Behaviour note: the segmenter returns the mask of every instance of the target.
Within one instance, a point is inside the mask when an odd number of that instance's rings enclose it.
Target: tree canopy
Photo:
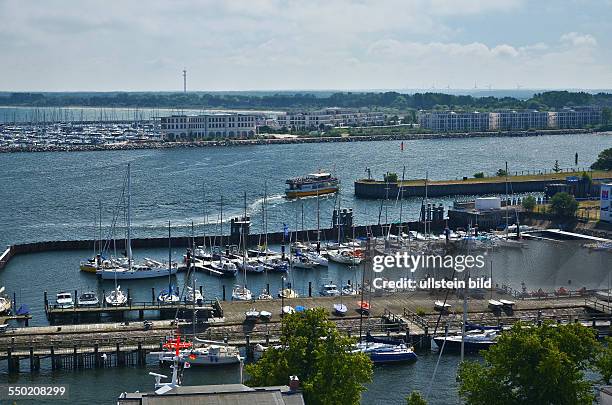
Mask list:
[[[535,94],[531,99],[526,100],[510,97],[455,95],[431,92],[408,94],[390,91],[388,92],[327,92],[305,93],[281,92],[230,92],[222,93],[188,92],[163,93],[159,92],[124,92],[90,93],[86,92],[66,93],[0,93],[0,105],[15,106],[53,107],[72,106],[111,107],[200,108],[232,108],[261,109],[265,108],[306,109],[332,107],[359,108],[381,108],[399,110],[440,109],[557,109],[567,106],[589,105],[612,106],[612,94],[604,93],[593,94],[582,92],[552,91]]]
[[[578,203],[573,196],[565,192],[559,192],[552,197],[550,201],[550,212],[555,215],[562,217],[570,217],[574,216],[578,208]]]
[[[458,373],[460,395],[469,405],[479,405],[498,404],[503,405],[536,404],[545,405],[549,404],[562,405],[591,404],[593,400],[592,383],[585,379],[584,371],[593,368],[593,363],[597,358],[600,346],[593,331],[577,323],[565,325],[544,324],[540,327],[527,327],[519,323],[498,338],[498,343],[484,353],[484,363],[468,361],[461,364]]]
[[[372,362],[366,354],[351,352],[355,340],[339,333],[333,322],[328,320],[325,310],[320,308],[284,316],[279,347],[271,347],[267,349],[261,359],[255,363],[246,366],[246,372],[250,377],[246,384],[253,386],[286,385],[291,375],[297,375],[300,381],[307,404],[358,404],[365,384],[372,380]]]
[[[612,170],[612,147],[604,150],[599,154],[598,158],[591,166],[592,169],[597,170]]]

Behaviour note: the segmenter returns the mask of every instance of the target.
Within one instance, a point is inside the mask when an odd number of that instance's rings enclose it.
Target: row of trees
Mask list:
[[[390,109],[401,111],[442,108],[447,109],[500,109],[504,108],[521,109],[556,109],[568,106],[587,105],[612,106],[612,94],[606,93],[593,94],[582,92],[552,91],[535,94],[531,99],[523,100],[511,97],[476,97],[468,95],[455,95],[431,92],[411,94],[404,94],[397,92],[340,92],[331,94],[327,93],[275,93],[271,94],[227,93],[204,93],[200,92],[178,93],[156,93],[152,92],[132,93],[121,92],[101,93],[10,93],[0,94],[0,105],[23,106],[49,106],[53,107],[68,106],[113,107],[217,108],[238,108],[259,109],[264,108],[303,109],[333,107]],[[606,117],[611,117],[609,108]]]
[[[577,323],[562,325],[545,324],[535,327],[518,323],[498,338],[497,344],[483,353],[484,361],[470,361],[462,363],[458,370],[459,394],[467,404],[475,405],[558,404],[591,404],[594,399],[594,389],[597,384],[610,384],[612,377],[612,339],[608,338],[607,347],[596,340],[594,331]],[[306,403],[312,405],[359,404],[366,384],[372,381],[373,365],[366,354],[352,351],[355,340],[340,333],[333,322],[327,319],[324,309],[315,309],[287,316],[283,320],[279,347],[269,347],[260,360],[245,367],[249,378],[247,384],[254,386],[286,385],[292,375],[298,376]],[[408,405],[426,405],[426,399],[415,390],[406,398]]]

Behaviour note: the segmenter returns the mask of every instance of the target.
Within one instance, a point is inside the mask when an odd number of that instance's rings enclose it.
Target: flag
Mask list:
[[[284,222],[283,226],[283,230],[285,238],[286,237],[289,235],[289,229],[288,227]]]
[[[400,150],[403,151],[404,149],[404,145],[403,141],[401,141],[400,146]]]

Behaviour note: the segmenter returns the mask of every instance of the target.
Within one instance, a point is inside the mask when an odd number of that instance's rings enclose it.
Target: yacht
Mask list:
[[[67,292],[61,292],[56,295],[56,304],[58,308],[66,309],[75,307],[74,306],[74,301],[72,296],[71,293]]]
[[[81,294],[78,298],[77,303],[79,307],[96,307],[100,304],[98,297],[96,293],[92,291],[88,291]]]
[[[168,289],[165,289],[160,292],[157,298],[159,303],[162,304],[174,304],[179,302],[180,298],[178,294],[178,289],[173,287],[171,284]]]
[[[285,288],[281,290],[280,290],[277,297],[282,298],[288,299],[293,298],[298,298],[299,296],[297,292],[290,288]]]
[[[237,273],[237,268],[234,263],[227,259],[223,258],[223,259],[210,262],[210,267],[214,270],[221,272],[225,275],[235,277]]]
[[[197,289],[192,288],[194,287],[186,287],[185,300],[186,303],[199,305],[200,306],[202,305],[204,300],[203,297],[202,293]]]
[[[320,295],[323,296],[338,296],[341,294],[336,285],[332,283],[328,283],[323,285],[322,285],[319,291]]]
[[[496,343],[496,339],[499,334],[499,330],[474,330],[470,331],[466,331],[464,341],[464,352],[476,352],[487,349]],[[460,351],[461,349],[462,335],[454,335],[450,336],[440,336],[433,339],[439,349],[444,343],[444,350],[455,351]]]
[[[209,345],[204,345],[200,347],[196,347],[180,349],[180,363],[188,362],[190,365],[199,366],[218,366],[234,364],[238,364],[242,360],[238,348],[232,346],[224,345],[211,344]],[[160,362],[172,362],[175,354],[171,351],[165,351],[157,354]]]
[[[381,364],[416,361],[418,358],[411,347],[409,347],[402,343],[398,345],[374,342],[362,342],[356,344],[354,351],[364,353],[368,355],[374,364]]]
[[[342,264],[357,265],[361,263],[363,259],[360,254],[356,253],[351,250],[346,249],[344,250],[340,250],[336,252],[328,252],[328,256],[329,260]]]
[[[120,279],[139,279],[161,277],[177,274],[178,268],[178,263],[172,263],[170,268],[166,265],[150,259],[146,259],[142,264],[135,264],[129,267],[101,268],[98,272],[102,279],[106,279],[110,280],[115,278]]]

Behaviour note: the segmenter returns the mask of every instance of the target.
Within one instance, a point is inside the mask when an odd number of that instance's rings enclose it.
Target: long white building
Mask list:
[[[463,131],[468,132],[491,131],[523,130],[536,129],[562,129],[583,128],[601,123],[601,109],[596,107],[579,107],[575,108],[565,108],[559,111],[515,110],[502,110],[494,112],[463,112],[447,111],[435,112],[419,111],[418,119],[420,127],[442,132]]]
[[[215,137],[222,138],[245,138],[252,137],[256,134],[257,128],[257,121],[260,116],[255,114],[231,113],[206,113],[197,115],[174,115],[166,117],[161,117],[161,128],[163,139],[170,141],[180,141],[206,139]]]
[[[332,107],[314,111],[298,111],[279,114],[276,119],[280,128],[284,127],[288,129],[321,129],[325,127],[350,126],[385,125],[385,114],[380,112],[359,110],[336,108],[338,107]]]

